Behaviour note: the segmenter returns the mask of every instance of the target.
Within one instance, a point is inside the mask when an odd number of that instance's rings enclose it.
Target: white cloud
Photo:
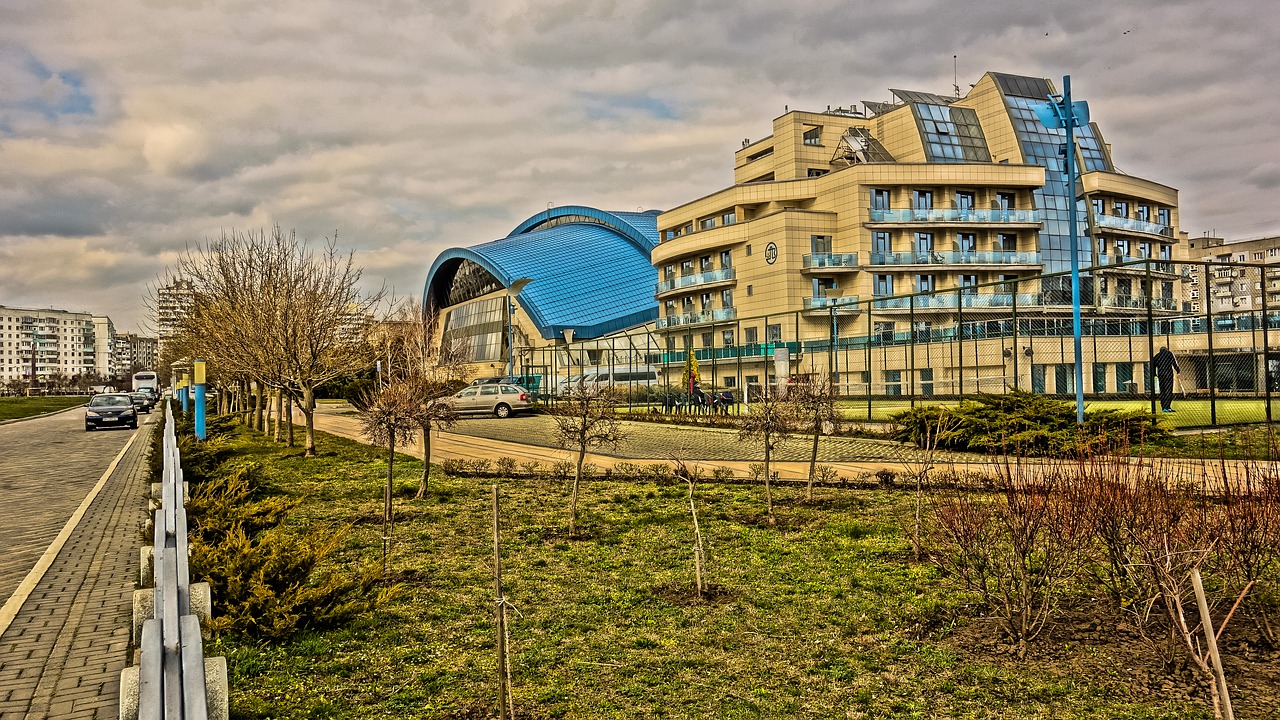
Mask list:
[[[622,209],[671,207],[731,183],[732,153],[742,138],[763,136],[784,106],[816,109],[887,97],[889,86],[949,93],[955,54],[962,89],[988,69],[1051,77],[1072,73],[1077,95],[1088,100],[1123,170],[1180,188],[1183,228],[1195,235],[1212,228],[1229,237],[1280,231],[1272,204],[1280,152],[1270,120],[1280,114],[1280,96],[1269,91],[1280,67],[1280,17],[1267,2],[1143,1],[1108,5],[1072,0],[1047,5],[1009,0],[991,3],[720,0],[582,0],[493,2],[388,0],[359,5],[331,0],[226,3],[48,0],[14,5],[0,29],[0,293],[0,302],[83,307],[133,294],[137,301],[111,313],[123,327],[140,324],[144,286],[186,245],[228,228],[257,229],[277,222],[317,241],[334,233],[356,250],[370,283],[415,295],[436,252],[499,237],[550,202]],[[92,114],[50,113],[78,93],[91,100]],[[52,282],[61,265],[75,282]]]

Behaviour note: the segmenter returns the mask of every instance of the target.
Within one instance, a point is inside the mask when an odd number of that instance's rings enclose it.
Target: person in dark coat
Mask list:
[[[1174,390],[1174,382],[1175,374],[1181,372],[1178,363],[1172,352],[1165,346],[1152,358],[1152,366],[1159,384],[1159,394],[1162,411],[1166,413],[1175,412],[1171,407]]]

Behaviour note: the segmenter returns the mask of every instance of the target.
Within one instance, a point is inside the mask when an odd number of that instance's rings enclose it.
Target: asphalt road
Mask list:
[[[74,409],[52,415],[0,426],[0,549],[0,604],[7,600],[134,433],[128,428],[85,432],[82,410]],[[143,414],[140,422],[148,422],[151,416]]]

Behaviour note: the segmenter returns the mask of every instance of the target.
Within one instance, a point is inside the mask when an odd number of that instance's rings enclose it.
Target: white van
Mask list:
[[[617,366],[613,367],[601,367],[584,373],[581,379],[581,385],[588,387],[595,387],[608,386],[618,388],[624,388],[646,386],[655,386],[660,384],[659,374],[656,368],[652,366]]]

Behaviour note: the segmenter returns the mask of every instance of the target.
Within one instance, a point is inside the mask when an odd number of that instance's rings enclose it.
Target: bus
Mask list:
[[[147,370],[135,373],[132,377],[132,386],[134,392],[148,392],[154,395],[158,395],[158,379],[155,371]]]

